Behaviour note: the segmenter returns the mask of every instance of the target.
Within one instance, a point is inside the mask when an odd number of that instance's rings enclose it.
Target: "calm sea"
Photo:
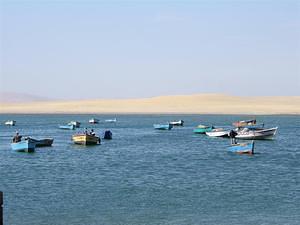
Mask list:
[[[300,116],[256,116],[257,121],[265,123],[266,127],[279,126],[279,131],[274,141],[256,141],[256,154],[252,156],[231,154],[226,151],[229,139],[211,138],[205,135],[193,134],[193,128],[202,123],[224,126],[246,117],[225,115],[116,115],[118,122],[114,124],[101,123],[97,125],[90,125],[86,122],[93,117],[103,120],[116,117],[107,115],[0,115],[0,190],[4,192],[4,225],[147,225],[192,225],[196,224],[225,225],[243,224],[248,225],[295,225],[300,223]],[[110,129],[113,134],[113,141],[103,141],[101,145],[89,147],[77,146],[71,142],[71,135],[84,129],[72,131],[58,129],[58,124],[64,124],[72,120],[82,121],[82,127],[95,128],[96,132],[102,135],[105,129]],[[35,153],[13,153],[10,149],[10,142],[16,129],[22,134],[38,138],[51,137],[55,139],[53,147],[38,148]],[[155,131],[151,124],[179,119],[185,120],[185,126],[167,131]],[[2,124],[9,119],[17,120],[16,127],[7,127]]]

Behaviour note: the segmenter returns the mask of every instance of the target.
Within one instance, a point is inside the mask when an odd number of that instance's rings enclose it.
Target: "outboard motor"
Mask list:
[[[112,132],[110,130],[106,130],[104,135],[104,139],[110,139],[108,140],[112,139]]]

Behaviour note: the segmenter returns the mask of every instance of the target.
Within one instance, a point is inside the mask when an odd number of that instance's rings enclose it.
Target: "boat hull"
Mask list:
[[[249,140],[260,140],[273,139],[277,131],[278,127],[274,127],[276,128],[264,129],[255,130],[243,131],[238,131],[238,135],[234,138],[240,139]]]
[[[8,126],[15,126],[16,122],[17,121],[12,120],[10,121],[6,121],[4,124]]]
[[[184,121],[182,120],[178,120],[180,121],[174,121],[170,122],[171,125],[176,126],[183,126],[184,125]]]
[[[173,125],[169,124],[155,124],[153,125],[154,129],[159,130],[171,130],[173,127]]]
[[[231,131],[223,130],[215,130],[213,129],[212,131],[208,132],[206,132],[206,136],[207,135],[211,137],[229,137],[229,132]]]
[[[48,147],[52,146],[54,140],[53,138],[39,139],[40,140],[31,138],[29,139],[34,142],[36,147]]]
[[[98,124],[99,122],[99,120],[97,119],[91,119],[90,118],[89,123],[94,124]]]
[[[80,128],[81,123],[77,121],[71,121],[71,122],[67,124],[69,125],[73,125],[77,128]]]
[[[59,129],[68,130],[74,130],[75,129],[75,125],[71,124],[73,125],[63,125],[59,126]]]
[[[116,117],[115,119],[108,119],[104,121],[107,123],[116,123],[117,121]]]
[[[194,129],[193,132],[199,134],[205,134],[207,132],[211,132],[213,129],[213,127],[202,127],[204,128],[200,127],[198,127]]]
[[[99,137],[97,136],[82,134],[77,134],[72,136],[72,139],[75,144],[84,145],[95,145],[100,144],[101,141]]]
[[[11,143],[11,145],[12,151],[17,152],[34,152],[35,148],[35,143],[30,140],[26,140],[24,141],[23,141],[15,143]]]
[[[228,151],[231,152],[237,153],[240,154],[254,154],[254,141],[246,143],[242,143],[234,144],[229,147],[228,146]]]

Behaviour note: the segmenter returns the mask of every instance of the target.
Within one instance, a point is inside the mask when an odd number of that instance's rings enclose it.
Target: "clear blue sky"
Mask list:
[[[300,95],[300,1],[283,0],[279,1],[170,1],[98,1],[94,0],[36,1],[5,1],[1,0],[1,16],[1,72],[0,83],[1,91],[20,92],[53,98],[73,99],[84,98],[133,98],[180,94],[205,93],[222,93],[245,96],[260,95]]]

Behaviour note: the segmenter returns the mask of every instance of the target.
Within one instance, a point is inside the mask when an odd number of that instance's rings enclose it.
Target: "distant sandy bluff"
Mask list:
[[[300,115],[300,96],[280,96],[258,97],[241,97],[219,94],[196,94],[194,95],[160,96],[160,97],[133,99],[101,99],[89,100],[67,101],[40,101],[21,103],[10,103],[7,101],[0,103],[0,113],[66,113],[75,114],[83,113],[90,114],[94,113],[113,114],[128,114],[132,113],[149,114],[163,114],[163,113],[178,114],[253,114],[257,115],[262,114],[291,114]]]

